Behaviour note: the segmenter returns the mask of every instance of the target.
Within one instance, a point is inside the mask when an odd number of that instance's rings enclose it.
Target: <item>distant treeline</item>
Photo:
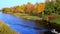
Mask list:
[[[16,6],[9,8],[4,8],[1,10],[5,13],[11,12],[14,13],[24,13],[33,14],[37,14],[43,12],[45,7],[45,3],[40,3],[32,4],[28,2],[28,3],[20,6]]]
[[[56,0],[56,2],[53,1],[44,3],[40,3],[32,4],[28,2],[27,4],[19,5],[21,6],[16,6],[9,8],[4,8],[1,10],[5,13],[11,12],[12,13],[25,13],[35,15],[39,14],[40,15],[42,13],[47,14],[56,13],[60,14],[60,0]]]

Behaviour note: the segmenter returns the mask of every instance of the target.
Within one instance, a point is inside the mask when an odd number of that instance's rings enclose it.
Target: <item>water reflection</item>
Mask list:
[[[16,17],[8,14],[0,13],[0,20],[2,20],[7,24],[9,25],[11,29],[13,29],[18,32],[22,34],[39,34],[44,32],[48,30],[46,29],[45,29],[42,27],[38,27],[35,22],[27,20],[26,20],[19,18]]]

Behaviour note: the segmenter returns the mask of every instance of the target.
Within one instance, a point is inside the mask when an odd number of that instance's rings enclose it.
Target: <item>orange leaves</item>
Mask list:
[[[1,10],[5,13],[10,12],[12,10],[9,8],[4,8]]]
[[[16,12],[20,12],[23,13],[25,10],[26,9],[24,5],[22,6],[17,6],[13,7],[13,12],[18,13]],[[12,10],[12,9],[11,8],[11,10]]]
[[[45,4],[44,3],[40,3],[38,6],[38,13],[43,12],[45,7]]]
[[[32,12],[38,13],[43,12],[45,7],[45,3],[39,3],[41,4],[36,3],[34,6],[34,11]]]
[[[26,12],[29,13],[34,9],[34,8],[33,4],[29,3],[26,5]]]
[[[23,12],[28,13],[32,13],[30,12],[34,13],[38,13],[43,12],[45,7],[45,3],[37,3],[33,5],[34,4],[28,3],[25,5],[17,6],[10,8],[3,8],[4,11],[9,11],[15,13],[20,12],[25,13]]]

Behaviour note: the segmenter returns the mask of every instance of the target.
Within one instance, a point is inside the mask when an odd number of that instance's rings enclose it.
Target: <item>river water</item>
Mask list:
[[[10,26],[10,28],[20,33],[21,34],[39,34],[47,31],[47,29],[42,28],[44,27],[39,27],[32,21],[27,20],[20,18],[17,17],[12,15],[2,13],[1,11],[0,14],[0,20],[4,21],[4,22]],[[40,29],[35,29],[35,28],[39,28]]]

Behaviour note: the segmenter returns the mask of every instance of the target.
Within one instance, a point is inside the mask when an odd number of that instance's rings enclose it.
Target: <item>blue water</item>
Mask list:
[[[47,30],[41,27],[39,27],[32,21],[22,19],[11,15],[2,13],[0,11],[0,20],[4,21],[4,22],[10,26],[10,28],[22,34],[38,34],[39,32],[43,32],[47,31]],[[33,29],[35,28],[40,28],[38,29]]]

